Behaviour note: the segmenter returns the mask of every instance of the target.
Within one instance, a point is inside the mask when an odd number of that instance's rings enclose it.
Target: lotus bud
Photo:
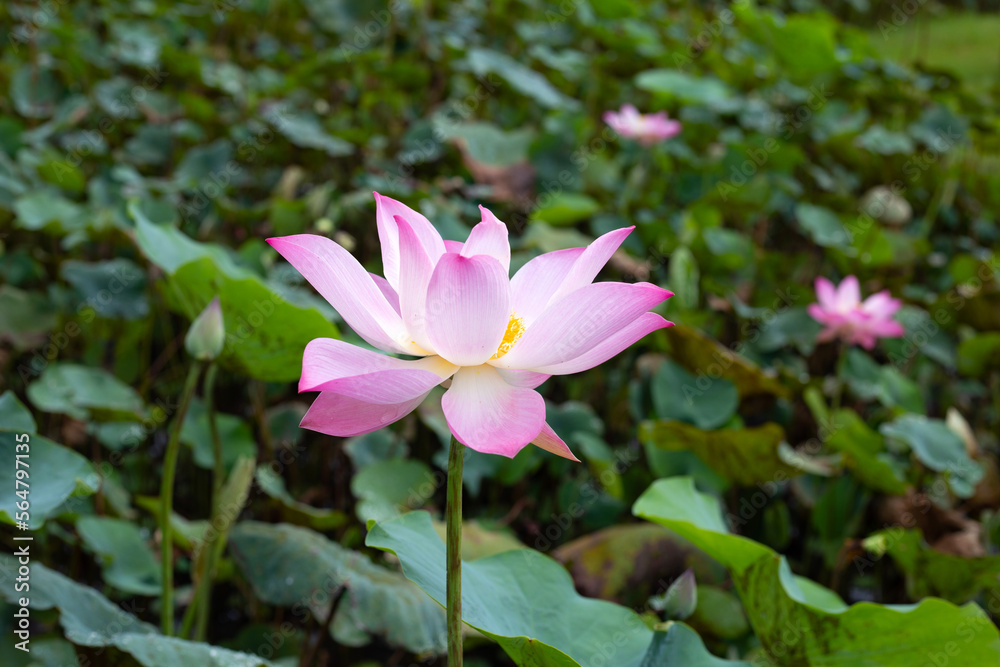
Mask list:
[[[195,318],[185,338],[185,347],[188,353],[196,359],[203,361],[213,361],[221,354],[225,341],[225,330],[223,316],[218,296],[216,296],[200,314]]]

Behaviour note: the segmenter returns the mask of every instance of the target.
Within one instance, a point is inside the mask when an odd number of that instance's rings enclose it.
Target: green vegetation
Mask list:
[[[470,451],[464,461],[463,575],[466,665],[646,666],[1000,664],[1000,223],[997,16],[920,12],[884,41],[875,22],[856,27],[821,9],[801,13],[758,5],[598,0],[477,2],[76,0],[0,5],[0,543],[0,665],[149,666],[444,665],[445,513],[449,434],[437,386],[416,411],[384,429],[345,439],[298,427],[314,395],[297,393],[304,347],[315,337],[365,343],[264,239],[295,234],[330,236],[375,275],[383,272],[373,190],[422,212],[447,239],[465,242],[484,205],[509,227],[512,272],[543,252],[583,246],[617,227],[636,227],[596,280],[655,282],[676,294],[656,310],[678,326],[654,332],[594,369],[545,381],[546,420],[581,460],[577,463],[529,446],[512,459]],[[896,318],[907,332],[868,349],[817,339],[822,326],[808,314],[818,276],[837,282],[856,275],[865,296],[885,290],[904,303]],[[616,135],[602,117],[626,104],[682,122],[680,134],[650,146]],[[16,457],[30,441],[29,510],[22,508]],[[16,552],[30,534],[30,593],[18,589]],[[30,654],[16,649],[20,608],[30,617]],[[225,331],[221,353],[214,307],[217,298]],[[914,50],[925,24],[928,51]]]
[[[938,13],[926,8],[898,25],[891,16],[878,22],[878,27],[872,33],[873,46],[888,57],[899,62],[947,71],[961,79],[973,89],[984,91],[1000,83],[1000,14],[961,13],[955,12]]]

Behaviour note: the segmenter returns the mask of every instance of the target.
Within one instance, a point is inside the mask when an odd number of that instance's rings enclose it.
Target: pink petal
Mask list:
[[[860,304],[860,290],[858,281],[855,276],[849,275],[841,282],[836,291],[835,303],[837,310],[846,311],[854,308]]]
[[[611,111],[605,113],[604,118],[605,122],[620,136],[627,137],[632,135],[631,126],[628,120],[624,119],[624,115]]]
[[[892,298],[889,290],[884,290],[868,297],[861,306],[862,311],[878,317],[884,319],[892,317],[902,306],[902,301]]]
[[[400,317],[367,272],[348,251],[330,239],[320,236],[303,234],[269,239],[266,240],[306,278],[309,283],[333,306],[348,325],[368,343],[383,350],[411,354],[422,354],[418,347],[412,344]]]
[[[573,265],[563,281],[550,299],[549,304],[555,303],[561,298],[586,285],[591,284],[600,271],[635,227],[631,226],[611,231],[602,235],[585,248],[582,254]]]
[[[572,374],[586,370],[605,362],[653,331],[674,325],[656,313],[646,312],[626,326],[598,343],[588,351],[568,361],[547,366],[537,367],[538,371],[554,375]]]
[[[482,221],[473,228],[461,251],[461,255],[467,257],[478,255],[486,255],[494,257],[503,267],[505,274],[509,274],[510,260],[510,250],[507,226],[496,218],[488,209],[480,206]]]
[[[666,114],[662,113],[653,119],[651,131],[658,140],[665,140],[673,137],[681,132],[682,126],[679,121],[667,118]]]
[[[836,325],[842,324],[845,320],[845,316],[840,313],[826,309],[820,304],[815,303],[807,305],[807,311],[810,316],[817,321],[823,324]]]
[[[630,104],[624,104],[621,108],[620,117],[624,119],[635,120],[641,117],[641,115],[638,110],[634,105]]]
[[[829,309],[834,307],[836,302],[836,289],[831,281],[823,277],[818,277],[815,282],[815,289],[819,304],[825,308]]]
[[[517,387],[524,387],[532,389],[536,388],[550,378],[551,374],[539,373],[532,371],[502,368],[496,369],[507,383]]]
[[[544,425],[545,413],[544,399],[535,390],[508,385],[495,369],[487,365],[461,368],[453,377],[451,386],[442,398],[442,406],[449,428],[459,441],[477,451],[512,457],[538,436]]]
[[[451,240],[444,240],[446,252],[450,253],[461,254],[464,245],[462,242]]]
[[[858,331],[852,332],[852,343],[857,344],[868,350],[872,350],[875,346],[877,340],[875,336]]]
[[[821,343],[826,342],[833,340],[838,337],[839,333],[839,329],[832,327],[827,327],[820,332],[817,336],[817,342]]]
[[[426,311],[428,286],[434,267],[415,232],[402,216],[395,216],[394,220],[398,226],[400,266],[400,313],[407,330],[415,343],[428,352],[433,352],[434,348],[430,342],[426,330],[427,315]]]
[[[868,323],[866,329],[867,332],[877,337],[888,338],[897,338],[905,335],[905,329],[902,324],[894,320],[878,320]]]
[[[601,282],[584,286],[550,306],[525,332],[508,353],[491,362],[498,367],[538,370],[577,358],[633,323],[642,314],[671,296],[671,292],[649,283],[634,283]]]
[[[339,437],[348,437],[371,432],[395,422],[408,414],[420,404],[427,394],[422,395],[411,400],[396,404],[386,405],[369,403],[330,392],[323,392],[315,400],[300,422],[300,427]]]
[[[581,462],[572,452],[566,444],[554,431],[546,422],[538,436],[531,443],[540,448],[556,455],[577,462]]]
[[[613,128],[624,137],[637,138],[641,138],[644,130],[644,117],[632,104],[624,104],[617,117],[617,127]]]
[[[576,261],[584,252],[585,248],[571,248],[543,254],[530,260],[518,270],[511,280],[512,306],[514,314],[523,318],[526,325],[530,325],[545,309],[552,296],[562,283]]]
[[[299,392],[316,391],[331,392],[371,403],[384,404],[400,403],[425,394],[456,371],[456,367],[435,356],[413,361],[403,360],[366,350],[342,341],[328,338],[319,338],[311,341],[305,348],[302,374],[299,385]]]
[[[384,277],[378,275],[370,272],[369,275],[382,294],[397,313],[400,313],[399,296],[393,288]]]
[[[445,252],[443,240],[438,232],[426,217],[398,201],[375,192],[377,229],[382,250],[383,270],[386,278],[395,290],[399,291],[399,251],[398,232],[395,216],[401,216],[410,224],[429,258],[434,262]]]
[[[492,257],[484,255],[469,257],[448,253],[442,256],[435,267],[428,286],[426,311],[428,338],[436,353],[458,366],[474,366],[484,363],[495,354],[504,337],[511,314],[509,280],[499,262]]]

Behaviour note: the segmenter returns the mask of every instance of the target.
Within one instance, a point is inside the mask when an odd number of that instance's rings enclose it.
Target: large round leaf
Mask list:
[[[0,487],[5,490],[0,496],[0,522],[14,524],[17,511],[16,503],[23,500],[15,492],[28,490],[30,528],[34,530],[42,526],[46,519],[55,514],[66,500],[74,496],[89,495],[96,492],[100,486],[99,476],[90,462],[78,453],[38,435],[30,435],[25,439],[25,433],[13,431],[0,431],[0,460],[6,462],[0,469]],[[21,482],[27,486],[17,486],[16,470],[26,470],[30,473],[27,479]],[[23,461],[28,467],[16,467],[16,454],[29,454]],[[28,443],[27,451],[17,446]]]
[[[160,635],[153,626],[138,619],[91,588],[75,582],[39,563],[33,562],[31,566],[31,591],[29,607],[34,610],[58,609],[62,626],[68,640],[80,646],[111,649],[100,664],[120,664],[121,656],[115,656],[118,651],[131,655],[142,667],[274,667],[272,663],[260,657],[205,644]],[[0,593],[7,601],[14,602],[25,595],[15,589],[15,577],[8,575],[17,571],[17,558],[6,554],[0,554]]]
[[[106,517],[86,516],[77,521],[76,529],[84,543],[103,563],[103,578],[108,584],[128,593],[151,596],[159,595],[162,587],[161,573],[159,563],[137,525],[128,521]]]
[[[229,542],[236,562],[260,599],[271,604],[306,607],[318,618],[326,618],[332,601],[343,586],[346,590],[333,618],[331,631],[337,642],[349,645],[367,644],[372,634],[383,635],[388,643],[417,653],[445,651],[445,619],[439,607],[418,589],[398,573],[376,565],[362,554],[349,550],[313,531],[291,525],[242,522],[233,527]]]
[[[610,651],[605,663],[626,666],[639,666],[654,635],[638,615],[630,609],[608,602],[581,597],[575,590],[571,578],[557,562],[532,549],[521,549],[463,563],[462,611],[465,622],[495,640],[518,665],[546,665],[568,667],[593,664],[602,651]],[[445,546],[435,532],[428,513],[412,512],[373,526],[366,540],[366,545],[395,553],[401,560],[404,574],[441,604],[446,600]]]
[[[670,360],[664,360],[651,381],[652,400],[657,414],[661,419],[679,420],[692,424],[701,429],[710,430],[723,426],[736,412],[739,401],[738,393],[735,385],[724,378],[713,378],[706,375],[697,376],[688,372],[681,366]]]
[[[28,386],[27,395],[36,408],[43,411],[65,414],[79,420],[116,421],[140,421],[145,415],[145,407],[141,397],[134,389],[103,369],[99,368],[67,363],[52,363],[46,367],[39,379]]]
[[[970,458],[962,438],[942,420],[931,419],[923,415],[905,414],[893,421],[882,425],[880,430],[884,435],[905,443],[910,447],[916,457],[929,469],[946,474],[952,490],[961,497],[970,497],[976,484],[982,479],[984,472],[980,464]]]
[[[832,593],[814,585],[805,590],[791,572],[786,560],[767,546],[728,532],[718,499],[696,491],[692,478],[674,478],[657,481],[634,503],[633,513],[672,529],[727,567],[730,571],[758,639],[779,664],[800,665],[907,667],[926,662],[927,656],[938,652],[951,641],[962,647],[962,664],[997,664],[1000,659],[1000,634],[981,608],[972,603],[959,607],[940,599],[928,598],[913,606],[886,606],[864,602],[849,606],[831,605]]]

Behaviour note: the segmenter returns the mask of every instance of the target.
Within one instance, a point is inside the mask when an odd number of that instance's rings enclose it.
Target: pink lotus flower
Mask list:
[[[819,335],[818,340],[824,342],[838,337],[850,344],[858,344],[869,350],[873,348],[877,339],[901,337],[905,332],[903,326],[891,318],[901,308],[902,302],[891,297],[888,289],[870,296],[861,303],[858,279],[852,275],[847,277],[836,287],[824,277],[817,278],[815,286],[819,303],[809,304],[808,311],[811,316],[826,327]]]
[[[640,114],[632,104],[625,104],[619,112],[609,111],[604,113],[603,118],[607,124],[621,136],[635,139],[644,146],[649,146],[677,135],[681,130],[681,124],[678,120],[669,119],[666,113],[661,111],[655,114]]]
[[[511,457],[530,443],[563,457],[578,460],[545,420],[545,402],[535,388],[552,375],[576,373],[601,364],[650,332],[673,324],[649,310],[673,294],[650,283],[593,282],[594,278],[633,228],[618,229],[602,236],[586,247],[551,252],[534,258],[509,279],[510,250],[506,225],[481,206],[482,218],[465,243],[444,241],[428,219],[401,203],[375,193],[385,278],[367,272],[349,252],[325,236],[298,235],[267,239],[322,294],[362,339],[384,351],[418,358],[406,360],[368,350],[334,339],[314,339],[305,349],[299,390],[321,392],[300,423],[302,427],[337,436],[353,436],[373,431],[398,420],[416,408],[435,386],[450,381],[441,403],[450,430],[460,442],[476,450]]]

